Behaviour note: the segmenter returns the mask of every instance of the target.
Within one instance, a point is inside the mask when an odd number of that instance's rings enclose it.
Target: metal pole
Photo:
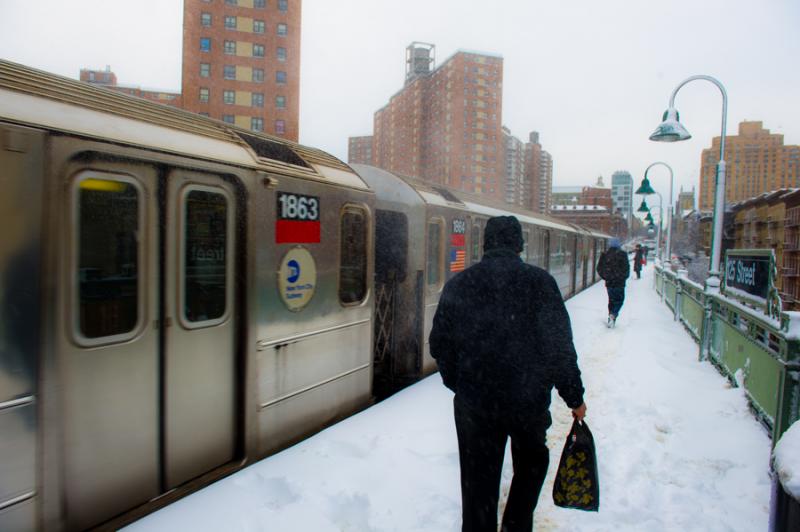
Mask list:
[[[694,80],[706,80],[717,86],[722,95],[722,113],[720,147],[720,158],[717,168],[712,238],[712,251],[709,275],[706,284],[710,287],[720,287],[720,262],[722,243],[722,236],[724,220],[725,187],[726,175],[725,151],[727,106],[727,93],[722,83],[710,76],[702,75],[696,75],[688,78],[679,84],[674,90],[670,98],[670,108],[674,108],[675,97],[680,88]]]

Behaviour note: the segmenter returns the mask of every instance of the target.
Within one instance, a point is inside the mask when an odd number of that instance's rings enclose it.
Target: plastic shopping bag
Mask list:
[[[592,434],[584,421],[580,422],[575,420],[569,433],[561,456],[553,488],[553,500],[557,506],[597,512],[599,508],[599,490],[596,451]]]

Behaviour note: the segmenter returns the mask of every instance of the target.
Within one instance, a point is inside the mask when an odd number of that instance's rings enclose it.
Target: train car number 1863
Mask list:
[[[308,221],[319,221],[319,198],[312,196],[308,196],[281,192],[278,195],[278,217],[282,219]]]
[[[320,243],[320,199],[317,197],[284,192],[277,192],[276,243]]]

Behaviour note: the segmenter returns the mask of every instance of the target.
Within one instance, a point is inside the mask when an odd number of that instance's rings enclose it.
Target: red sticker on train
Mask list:
[[[319,243],[321,231],[320,222],[315,221],[276,220],[276,243]]]

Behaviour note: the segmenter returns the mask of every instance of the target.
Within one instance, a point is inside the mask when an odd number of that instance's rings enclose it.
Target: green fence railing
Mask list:
[[[780,321],[770,318],[760,310],[751,308],[713,289],[706,289],[689,279],[683,269],[676,272],[657,264],[655,268],[656,290],[673,313],[699,345],[699,360],[708,360],[736,386],[741,386],[760,421],[769,429],[773,442],[777,441],[786,429],[800,417],[800,312],[782,312]]]

